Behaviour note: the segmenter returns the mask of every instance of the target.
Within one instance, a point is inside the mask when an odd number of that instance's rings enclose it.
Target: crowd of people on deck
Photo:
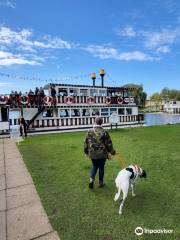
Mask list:
[[[38,88],[37,86],[34,91],[31,89],[30,88],[29,92],[22,93],[21,91],[11,91],[8,101],[10,105],[12,105],[16,106],[20,104],[28,102],[27,103],[30,105],[37,105],[39,106],[43,104],[44,102],[44,97],[46,96],[44,91],[43,87]],[[50,87],[50,94],[52,103],[55,104],[56,102],[56,92],[55,87],[56,86],[52,85]]]

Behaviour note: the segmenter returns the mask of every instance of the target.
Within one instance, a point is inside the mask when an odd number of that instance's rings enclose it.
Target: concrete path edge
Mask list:
[[[35,187],[32,179],[24,163],[20,153],[14,141],[10,139],[0,139],[0,230],[0,240],[31,240],[35,239],[44,240],[60,240],[60,239],[56,231],[54,231],[50,223],[46,213],[43,207]]]

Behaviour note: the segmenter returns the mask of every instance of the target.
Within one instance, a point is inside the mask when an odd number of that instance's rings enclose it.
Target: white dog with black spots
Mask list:
[[[119,198],[122,190],[123,195],[119,210],[119,214],[122,214],[122,210],[123,206],[128,194],[129,186],[130,184],[131,186],[132,192],[132,196],[135,197],[134,188],[135,183],[137,180],[139,175],[140,178],[146,178],[146,174],[145,170],[144,170],[137,165],[131,165],[126,168],[122,169],[118,174],[115,180],[115,182],[118,192],[115,194],[114,201],[117,201]]]

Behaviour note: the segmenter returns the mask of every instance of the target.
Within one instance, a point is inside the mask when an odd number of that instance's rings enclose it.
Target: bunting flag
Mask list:
[[[76,80],[81,79],[90,78],[90,74],[86,74],[75,76],[65,76],[59,77],[55,79],[44,79],[37,77],[23,76],[12,74],[1,72],[0,71],[0,76],[14,79],[18,79],[27,81],[30,80],[28,81],[33,81],[50,82],[55,83],[60,82]]]
[[[85,79],[91,80],[91,74],[86,74],[71,76],[64,76],[56,78],[52,78],[44,79],[39,77],[25,76],[17,75],[8,73],[0,72],[0,77],[4,77],[12,79],[17,79],[25,81],[35,81],[39,82],[54,83],[58,84],[59,83],[74,84],[72,83],[77,84],[77,80],[82,81],[82,85]],[[114,86],[117,86],[118,83],[112,79],[108,73],[105,74],[109,77],[106,80],[107,83],[108,79],[110,80],[109,82],[112,87],[112,82]],[[95,72],[96,76],[96,80],[100,80],[101,78],[98,72]]]

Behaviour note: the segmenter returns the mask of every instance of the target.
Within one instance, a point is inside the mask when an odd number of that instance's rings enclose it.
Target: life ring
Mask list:
[[[95,101],[94,97],[88,97],[87,100],[88,104],[92,104],[96,102]]]
[[[134,98],[132,97],[130,97],[129,101],[130,103],[134,103]]]
[[[51,105],[52,101],[52,97],[48,96],[45,96],[43,99],[44,103],[48,105]]]
[[[3,105],[7,104],[8,100],[8,97],[6,96],[0,96],[0,104]]]
[[[111,105],[111,98],[110,97],[106,97],[105,102],[105,103],[109,105],[110,103]]]
[[[75,99],[71,96],[67,96],[66,98],[65,96],[65,103],[68,104],[72,104],[74,100]]]
[[[120,104],[124,103],[123,102],[123,98],[122,97],[118,97],[117,99],[117,103]]]
[[[21,96],[21,100],[20,100],[23,105],[29,104],[29,97],[27,96]]]
[[[127,104],[129,103],[129,97],[125,97],[124,99],[124,103]]]

